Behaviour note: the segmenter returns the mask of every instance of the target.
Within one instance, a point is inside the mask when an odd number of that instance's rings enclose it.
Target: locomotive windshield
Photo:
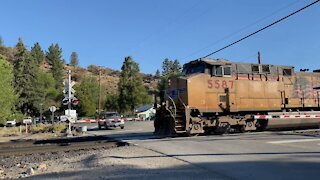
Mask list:
[[[183,73],[185,75],[186,75],[198,73],[204,73],[205,71],[205,65],[201,63],[201,65],[199,62],[198,64],[190,65],[189,65],[185,67],[184,66]]]

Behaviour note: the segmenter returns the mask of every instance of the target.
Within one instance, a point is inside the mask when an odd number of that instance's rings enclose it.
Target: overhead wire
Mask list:
[[[278,9],[274,11],[266,16],[265,16],[250,24],[249,24],[242,28],[214,42],[196,51],[195,51],[181,59],[185,59],[190,57],[201,52],[202,51],[209,48],[210,47],[227,39],[228,39],[233,36],[254,25],[270,17],[279,12],[292,6],[302,0],[298,0],[296,1]]]
[[[161,24],[155,29],[157,29],[156,32],[154,32],[149,34],[137,43],[138,45],[130,50],[132,52],[136,51],[147,41],[148,41],[154,37],[159,35],[159,30],[160,32],[161,27],[169,27],[171,25],[176,23],[177,21],[191,12],[192,12],[192,10],[196,8],[203,2],[199,1],[196,1],[198,2],[194,3],[185,10],[182,12],[172,20]]]
[[[274,25],[294,15],[306,9],[319,2],[320,0],[317,0],[307,5],[292,13],[272,23],[246,36],[238,40],[223,47],[207,55],[202,57],[202,58],[206,58],[221,51],[234,45],[254,35]]]

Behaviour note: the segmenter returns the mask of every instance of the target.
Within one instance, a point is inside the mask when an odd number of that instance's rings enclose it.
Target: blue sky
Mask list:
[[[72,51],[78,52],[80,65],[84,67],[93,64],[108,67],[119,70],[125,57],[129,55],[139,63],[141,71],[145,73],[154,73],[157,69],[161,69],[161,65],[164,58],[177,59],[183,64],[187,62],[204,56],[286,15],[314,1],[311,0],[212,0],[79,0],[0,0],[0,7],[0,34],[6,46],[13,46],[17,43],[18,37],[22,38],[28,48],[32,47],[35,42],[39,42],[45,51],[51,43],[58,43],[63,50],[63,57],[68,63]],[[302,12],[234,46],[212,56],[212,58],[223,58],[239,62],[256,62],[257,51],[261,50],[262,63],[273,64],[292,65],[298,68],[320,69],[320,2]]]

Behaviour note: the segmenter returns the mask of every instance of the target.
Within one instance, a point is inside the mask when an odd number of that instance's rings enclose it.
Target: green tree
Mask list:
[[[26,93],[26,92],[28,88],[31,84],[30,82],[31,80],[29,74],[25,75],[25,68],[27,65],[27,61],[29,57],[29,53],[25,47],[23,42],[21,38],[20,37],[16,46],[15,45],[14,64],[14,87],[17,93],[18,97],[16,104],[18,110],[21,110],[21,112],[25,113],[28,111],[27,107],[28,101],[28,97]]]
[[[157,78],[157,79],[161,77],[161,75],[159,70],[158,68],[155,74],[155,78]]]
[[[88,115],[86,116],[94,115],[96,111],[98,103],[99,93],[99,84],[96,78],[94,77],[84,77],[81,83],[75,86],[76,94],[77,98],[79,99],[79,103],[78,107],[79,109],[79,113],[82,115]]]
[[[143,81],[140,72],[138,64],[129,56],[130,57],[126,57],[123,63],[121,70],[120,79],[119,78],[118,88],[119,96],[118,100],[120,112],[124,112],[131,111],[131,113],[134,113],[134,111],[138,106],[142,104],[146,104],[150,103],[152,98],[148,95],[144,86],[143,85]]]
[[[37,41],[31,49],[31,55],[33,59],[38,63],[36,64],[41,64],[43,61],[45,57],[43,50],[42,50],[40,45]]]
[[[157,86],[158,92],[159,90],[160,99],[162,99],[161,101],[163,100],[165,93],[165,91],[168,87],[168,80],[170,76],[180,75],[181,73],[181,69],[182,69],[179,61],[177,60],[175,60],[173,61],[166,58],[163,62],[162,69],[162,75],[160,79],[160,81]]]
[[[76,52],[72,52],[70,59],[70,63],[68,63],[72,66],[77,67],[79,62],[78,60],[78,56]]]
[[[14,78],[12,71],[13,71],[12,66],[6,61],[2,55],[0,55],[0,72],[1,76],[0,81],[0,105],[1,109],[0,114],[0,124],[5,124],[6,120],[8,120],[8,118],[12,116],[14,105],[16,98],[13,86],[13,82]]]
[[[14,65],[15,69],[14,74],[15,78],[14,82],[14,86],[18,96],[18,99],[16,103],[17,110],[20,110],[23,114],[27,113],[31,115],[38,111],[37,107],[41,102],[41,97],[44,91],[40,86],[41,82],[39,80],[39,72],[40,70],[37,63],[33,58],[25,47],[23,43],[21,37],[16,46],[16,52],[14,56]]]
[[[179,61],[177,59],[172,62],[171,72],[168,74],[173,75],[177,75],[181,74],[181,70],[182,68]]]
[[[38,76],[39,81],[38,88],[43,90],[40,95],[39,93],[40,101],[36,106],[40,112],[40,108],[45,109],[43,110],[48,110],[50,106],[54,105],[58,107],[59,107],[61,103],[60,98],[61,92],[56,89],[55,86],[56,85],[55,81],[51,72],[39,71]]]
[[[51,71],[55,80],[56,80],[56,88],[61,90],[64,76],[64,64],[62,58],[62,50],[59,46],[58,44],[51,44],[51,46],[49,48],[47,54],[46,52],[46,57],[48,61],[48,62],[52,67],[51,66]]]
[[[167,58],[163,61],[162,68],[162,75],[165,76],[169,75],[171,73],[172,69],[172,61],[171,61]]]
[[[114,93],[115,94],[110,94],[106,96],[105,105],[106,112],[107,111],[119,111],[118,98],[119,97],[118,94]]]
[[[1,35],[0,37],[0,46],[4,45],[3,44],[3,41]]]

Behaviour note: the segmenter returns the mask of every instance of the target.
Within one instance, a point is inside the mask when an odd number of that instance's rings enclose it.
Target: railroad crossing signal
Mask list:
[[[75,84],[75,82],[73,81],[71,81],[71,72],[69,69],[68,75],[69,73],[68,78],[68,80],[65,80],[63,83],[64,87],[63,91],[64,95],[64,99],[62,100],[62,104],[65,105],[71,105],[71,102],[73,105],[77,105],[79,101],[78,100],[74,95],[75,91],[76,92],[73,88],[73,87]]]
[[[64,105],[68,105],[69,101],[69,99],[68,98],[64,98],[62,101],[63,106]]]
[[[76,91],[72,88],[75,84],[75,83],[76,82],[72,81],[69,83],[68,81],[64,81],[63,83],[64,87],[63,93],[66,94],[69,92],[69,88],[71,92],[73,95]]]
[[[75,105],[76,105],[80,102],[79,101],[78,99],[74,97],[72,100],[72,104]]]

